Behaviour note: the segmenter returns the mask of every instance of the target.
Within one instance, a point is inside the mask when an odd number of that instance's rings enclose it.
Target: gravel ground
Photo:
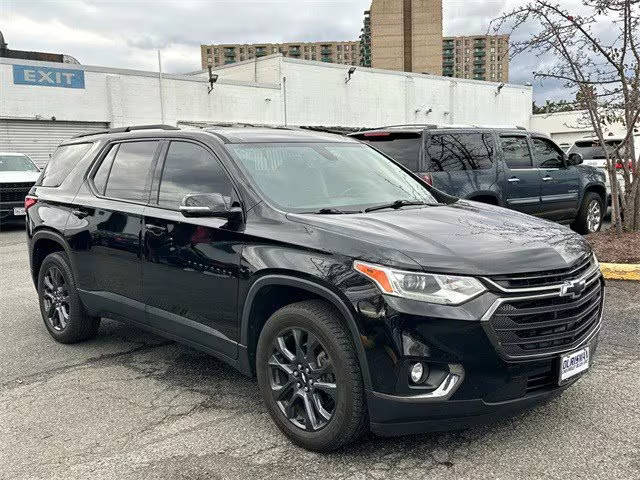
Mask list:
[[[79,479],[322,478],[418,478],[511,479],[534,478],[557,479],[640,479],[640,327],[640,288],[637,284],[609,282],[605,319],[600,346],[591,372],[559,398],[528,412],[492,425],[459,432],[386,439],[371,436],[339,453],[327,455],[312,454],[291,445],[274,427],[260,400],[255,381],[245,377],[211,357],[122,324],[105,321],[96,340],[73,346],[56,345],[41,323],[35,291],[29,275],[24,232],[20,228],[0,232],[0,373],[0,479]]]

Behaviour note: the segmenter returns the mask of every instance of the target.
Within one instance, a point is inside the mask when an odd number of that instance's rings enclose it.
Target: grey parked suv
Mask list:
[[[371,145],[410,169],[438,189],[454,196],[502,206],[570,225],[579,233],[597,232],[601,227],[606,205],[605,175],[597,169],[582,164],[582,157],[578,154],[567,155],[547,136],[516,128],[441,127],[424,125],[405,125],[358,132],[350,135]]]

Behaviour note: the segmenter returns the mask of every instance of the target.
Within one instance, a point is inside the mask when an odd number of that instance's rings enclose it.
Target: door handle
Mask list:
[[[543,181],[549,181],[553,180],[553,177],[552,177],[548,175],[542,178]]]
[[[76,209],[71,211],[71,214],[80,219],[86,218],[86,217],[90,215],[90,213],[86,211],[78,209]]]
[[[167,232],[167,228],[165,227],[152,224],[146,224],[145,227],[147,230],[156,235],[159,235]]]
[[[508,182],[513,183],[521,182],[519,181],[521,180],[517,177],[512,177],[508,179]]]

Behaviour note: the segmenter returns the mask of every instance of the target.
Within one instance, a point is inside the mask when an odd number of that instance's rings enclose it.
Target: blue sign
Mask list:
[[[85,89],[84,74],[84,70],[45,67],[20,65],[13,65],[13,80],[15,85],[31,85],[55,87]]]

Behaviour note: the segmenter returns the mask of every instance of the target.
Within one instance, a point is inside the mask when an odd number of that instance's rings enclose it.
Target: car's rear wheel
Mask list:
[[[364,390],[360,368],[353,344],[338,312],[323,301],[306,301],[283,307],[272,315],[263,328],[257,345],[256,366],[259,385],[267,408],[277,426],[295,443],[310,450],[319,451],[332,451],[352,442],[362,434],[367,424]]]
[[[42,263],[38,275],[38,289],[41,313],[45,326],[53,338],[60,343],[73,343],[88,339],[96,335],[100,324],[100,319],[88,315],[81,302],[67,257],[62,252],[55,252],[47,256]]]
[[[575,231],[582,234],[588,234],[598,232],[601,228],[606,210],[604,201],[600,195],[594,192],[587,192],[584,198],[583,202],[573,225],[572,226]]]

